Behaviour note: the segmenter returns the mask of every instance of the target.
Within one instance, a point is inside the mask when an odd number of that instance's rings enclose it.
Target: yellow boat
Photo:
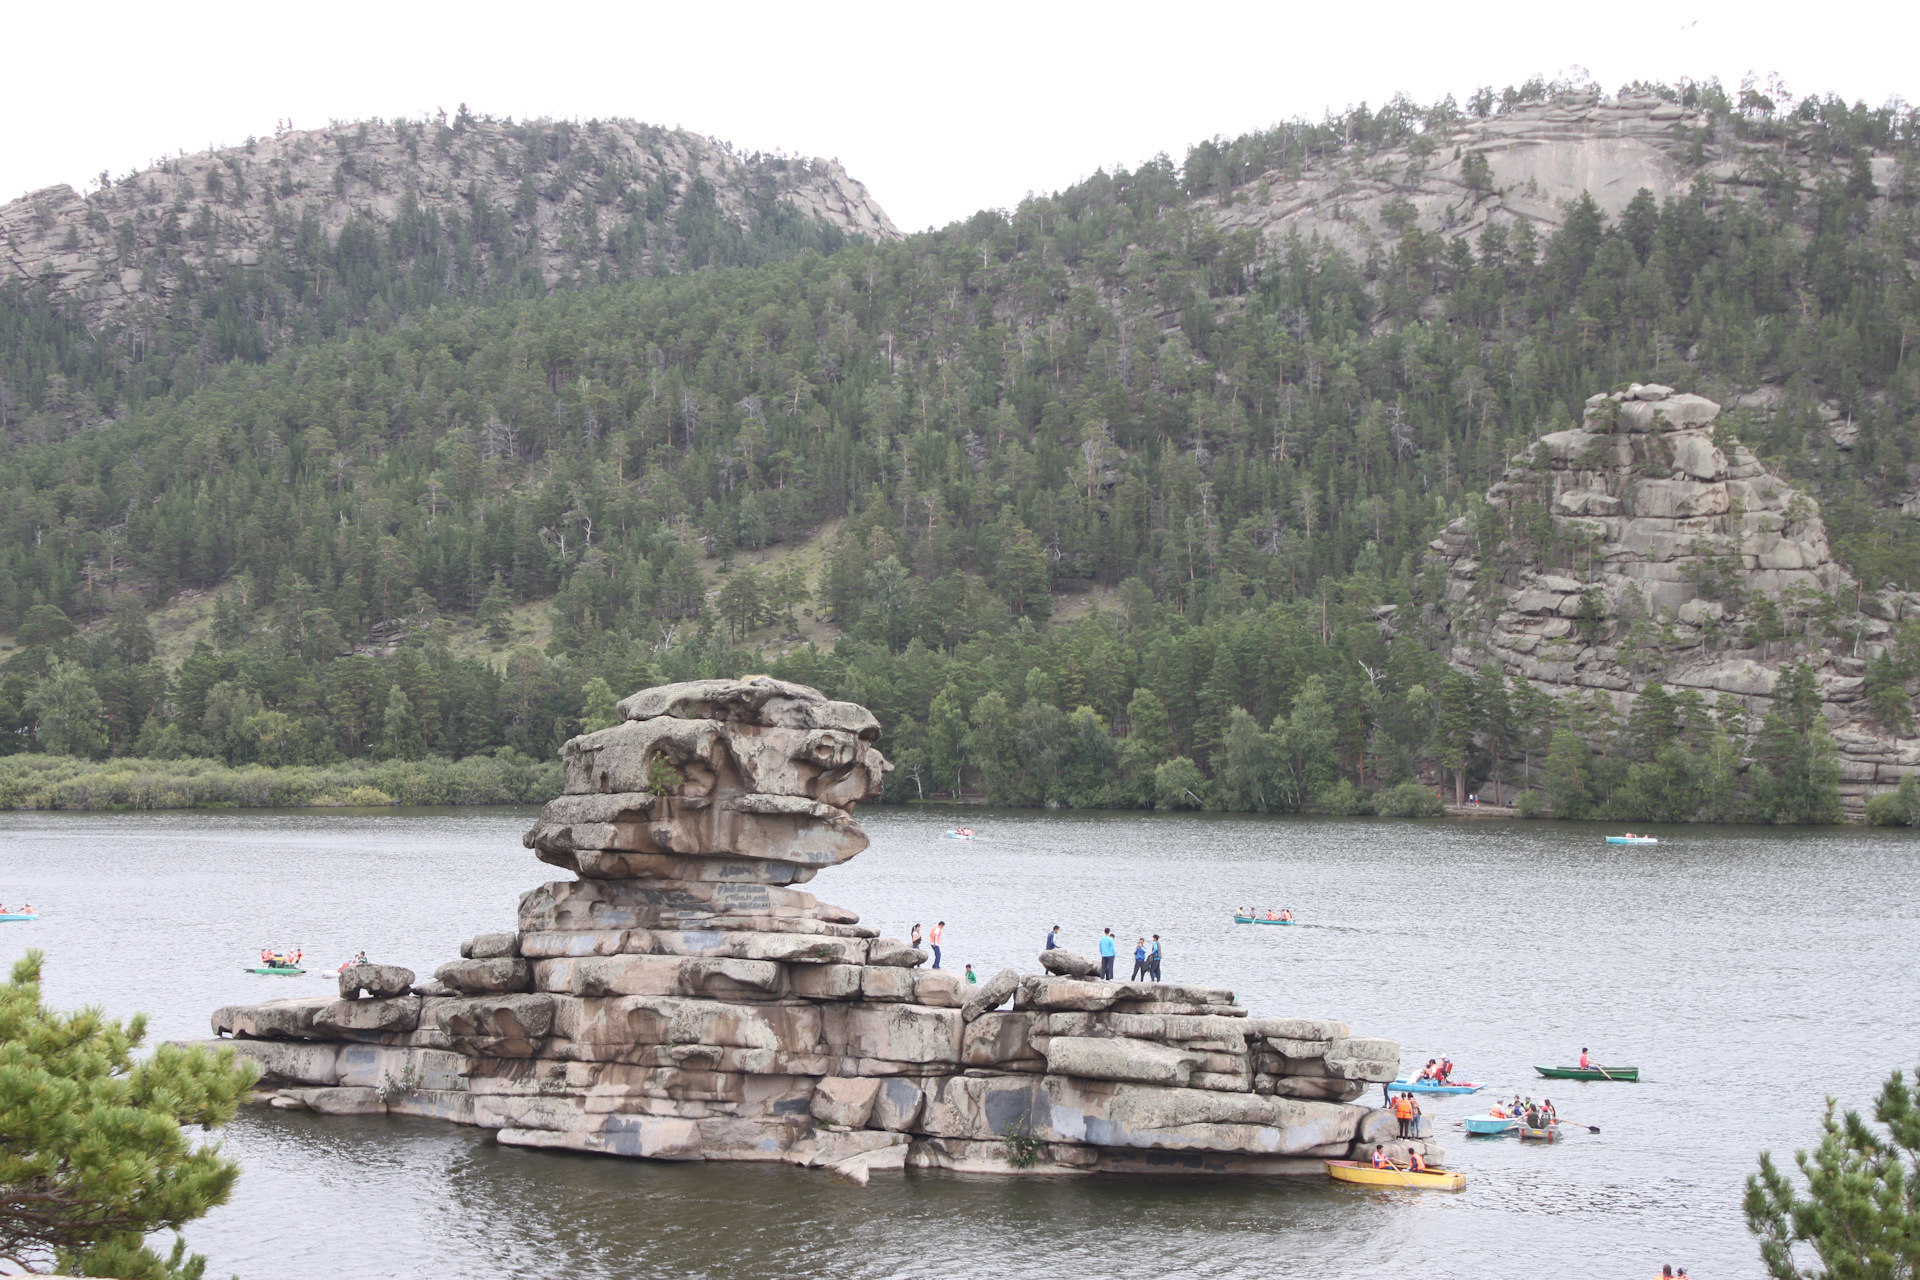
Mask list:
[[[1374,1168],[1371,1163],[1347,1160],[1325,1160],[1329,1176],[1336,1180],[1365,1185],[1462,1191],[1467,1183],[1462,1172],[1435,1167],[1422,1171],[1388,1168]]]

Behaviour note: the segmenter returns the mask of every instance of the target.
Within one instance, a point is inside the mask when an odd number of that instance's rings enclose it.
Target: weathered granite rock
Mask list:
[[[1064,949],[1053,949],[1041,952],[1038,961],[1047,972],[1063,976],[1080,977],[1092,977],[1100,972],[1099,962]]]
[[[1011,968],[1004,968],[981,986],[962,1006],[962,1019],[969,1023],[986,1013],[1000,1008],[1015,994],[1019,986],[1019,973]]]
[[[347,966],[338,976],[338,988],[342,999],[355,999],[362,990],[375,999],[387,999],[408,994],[415,980],[413,971],[397,966],[365,963]]]
[[[1743,443],[1716,432],[1721,407],[1710,400],[1652,384],[1588,398],[1580,428],[1546,434],[1515,459],[1486,497],[1504,541],[1496,548],[1477,546],[1465,519],[1453,521],[1431,544],[1430,561],[1447,583],[1432,620],[1451,633],[1451,663],[1470,673],[1489,662],[1546,694],[1607,698],[1622,718],[1653,684],[1700,694],[1720,724],[1730,727],[1745,772],[1782,669],[1805,662],[1815,667],[1824,718],[1841,753],[1842,807],[1859,817],[1868,798],[1920,766],[1920,746],[1901,738],[1854,681],[1895,642],[1889,622],[1920,616],[1920,599],[1897,591],[1865,592],[1833,557],[1817,502],[1768,470]],[[1509,753],[1500,770],[1505,782],[1537,786],[1539,757]],[[1508,570],[1497,580],[1482,574],[1482,560],[1496,554]]]
[[[1343,1105],[1398,1069],[1398,1047],[1324,1020],[1250,1018],[1231,991],[1187,984],[1099,981],[1095,962],[1062,950],[1043,955],[1044,976],[1002,970],[972,992],[951,972],[926,968],[927,952],[878,933],[796,886],[867,844],[849,810],[876,790],[886,768],[871,715],[802,687],[759,677],[668,686],[625,699],[622,724],[572,740],[563,752],[567,793],[548,804],[525,843],[580,878],[546,883],[521,896],[515,932],[477,935],[426,984],[394,966],[359,966],[341,978],[342,997],[219,1009],[212,1027],[262,1064],[263,1101],[328,1113],[418,1115],[493,1128],[505,1144],[663,1159],[780,1160],[823,1169],[862,1184],[879,1172],[915,1166],[1008,1170],[1006,1138],[1028,1133],[1042,1143],[1038,1171],[1317,1173],[1311,1157],[1346,1153],[1368,1108]]]

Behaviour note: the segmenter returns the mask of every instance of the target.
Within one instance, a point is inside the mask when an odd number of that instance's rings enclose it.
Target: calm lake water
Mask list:
[[[225,1140],[246,1167],[233,1201],[187,1232],[215,1275],[277,1280],[329,1277],[1107,1277],[1203,1276],[1648,1277],[1669,1261],[1702,1280],[1761,1274],[1738,1208],[1743,1179],[1763,1147],[1785,1154],[1814,1140],[1825,1095],[1865,1108],[1888,1071],[1920,1062],[1920,898],[1914,833],[1675,827],[1658,847],[1606,847],[1599,826],[1486,820],[1421,822],[966,811],[982,840],[943,841],[944,812],[864,810],[873,849],[808,886],[893,935],[945,918],[948,965],[1032,970],[1048,924],[1064,925],[1066,944],[1091,952],[1100,929],[1164,936],[1167,978],[1231,986],[1260,1014],[1332,1017],[1401,1042],[1410,1067],[1445,1050],[1465,1077],[1557,1101],[1565,1118],[1601,1127],[1551,1146],[1466,1138],[1454,1125],[1486,1098],[1431,1101],[1450,1159],[1470,1177],[1462,1195],[1362,1190],[1311,1181],[1011,1180],[932,1173],[881,1174],[864,1191],[824,1173],[779,1167],[650,1163],[500,1148],[482,1132],[419,1120],[243,1112]],[[0,961],[42,947],[51,1002],[150,1014],[155,1038],[203,1036],[217,1004],[323,991],[321,979],[256,978],[241,971],[262,945],[298,946],[325,965],[363,949],[427,975],[473,933],[511,928],[517,894],[557,874],[519,846],[532,809],[145,815],[0,814],[0,902],[37,904],[40,922],[0,925]],[[1585,1044],[1604,1062],[1641,1066],[1640,1085],[1545,1083],[1530,1067],[1571,1061]],[[1292,906],[1298,928],[1234,927],[1232,907]]]

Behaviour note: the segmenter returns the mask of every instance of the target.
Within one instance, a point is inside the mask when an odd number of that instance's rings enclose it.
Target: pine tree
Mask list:
[[[1505,676],[1497,663],[1489,661],[1480,667],[1475,677],[1475,696],[1491,762],[1491,780],[1493,788],[1493,803],[1498,806],[1504,803],[1501,778],[1504,759],[1512,745],[1513,729],[1513,709],[1509,698]]]
[[[512,637],[511,619],[512,597],[500,573],[496,570],[477,610],[476,619],[488,638],[495,643],[504,643]]]
[[[619,724],[617,700],[612,688],[604,678],[596,677],[587,682],[582,689],[581,733],[591,733]]]
[[[258,1074],[254,1065],[224,1048],[218,1055],[163,1044],[151,1056],[138,1056],[145,1034],[144,1014],[123,1025],[91,1009],[68,1015],[51,1012],[40,1000],[42,954],[30,949],[0,991],[0,1211],[0,1255],[22,1265],[53,1265],[70,1274],[107,1275],[136,1280],[196,1280],[205,1261],[186,1257],[181,1241],[164,1262],[143,1241],[152,1232],[178,1229],[226,1201],[241,1169],[213,1144],[191,1146],[183,1126],[223,1127]]]
[[[1545,789],[1555,818],[1578,819],[1586,817],[1589,803],[1588,783],[1589,751],[1572,728],[1562,728],[1553,735],[1545,766]]]
[[[1473,744],[1474,710],[1474,693],[1471,681],[1463,674],[1449,669],[1441,681],[1437,712],[1436,744],[1440,762],[1454,774],[1457,806],[1466,803],[1466,771]]]
[[[1770,1153],[1761,1153],[1759,1172],[1748,1177],[1743,1207],[1749,1228],[1759,1239],[1762,1261],[1773,1280],[1893,1280],[1920,1275],[1920,1183],[1913,1171],[1920,1167],[1920,1105],[1898,1069],[1884,1083],[1872,1114],[1878,1131],[1851,1109],[1836,1120],[1836,1100],[1828,1098],[1820,1143],[1813,1152],[1797,1151],[1794,1160],[1806,1182],[1805,1193],[1775,1164]],[[1822,1268],[1817,1271],[1802,1266],[1795,1251],[1810,1251]]]
[[[414,760],[425,756],[425,746],[420,724],[414,713],[411,701],[398,683],[391,686],[382,721],[381,754],[390,759]]]

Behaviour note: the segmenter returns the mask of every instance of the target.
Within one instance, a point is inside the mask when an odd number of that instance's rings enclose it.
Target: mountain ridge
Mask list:
[[[868,191],[835,160],[739,152],[711,137],[624,120],[514,122],[472,115],[463,108],[453,121],[372,120],[293,131],[166,159],[83,196],[62,183],[0,205],[0,287],[10,282],[36,287],[50,300],[75,306],[93,324],[167,307],[176,293],[276,254],[295,260],[316,233],[333,243],[359,229],[464,240],[484,258],[507,242],[531,263],[545,289],[636,274],[661,274],[688,246],[675,243],[675,223],[707,210],[744,234],[781,211],[841,234],[891,241],[901,234]]]

